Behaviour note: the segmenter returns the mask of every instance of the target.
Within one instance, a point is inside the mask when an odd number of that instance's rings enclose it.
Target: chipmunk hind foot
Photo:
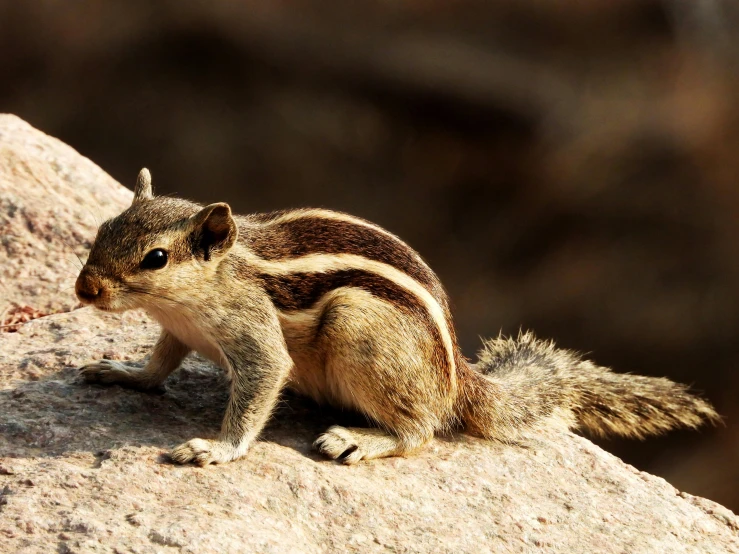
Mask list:
[[[369,428],[347,428],[339,426],[332,426],[315,440],[313,445],[315,449],[332,459],[338,460],[348,465],[353,465],[360,461],[393,456],[402,456],[419,448],[431,439],[431,435],[424,437],[420,436],[404,440],[381,429]]]

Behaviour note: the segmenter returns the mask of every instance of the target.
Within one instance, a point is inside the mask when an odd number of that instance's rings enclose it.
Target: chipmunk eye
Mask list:
[[[162,268],[166,265],[168,258],[167,252],[162,249],[154,249],[146,254],[140,265],[141,269],[158,269]]]

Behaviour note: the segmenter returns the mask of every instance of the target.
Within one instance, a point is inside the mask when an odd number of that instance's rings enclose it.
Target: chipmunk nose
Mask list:
[[[84,267],[75,284],[75,291],[78,299],[84,303],[90,303],[96,300],[100,295],[102,291],[99,280],[94,278]]]

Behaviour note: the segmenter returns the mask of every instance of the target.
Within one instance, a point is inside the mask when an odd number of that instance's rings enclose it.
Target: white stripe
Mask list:
[[[375,230],[376,231],[394,238],[400,240],[399,238],[386,230],[368,221],[344,213],[318,208],[308,208],[304,209],[298,209],[285,213],[266,223],[266,225],[279,224],[306,218],[320,218],[351,223]]]
[[[440,305],[426,289],[414,279],[392,266],[357,255],[351,254],[310,254],[305,256],[277,261],[269,261],[259,258],[253,254],[247,253],[248,261],[260,271],[272,275],[288,275],[298,273],[315,273],[357,269],[367,271],[388,279],[415,295],[424,306],[439,330],[447,355],[451,370],[452,380],[455,375],[454,348],[444,312]]]
[[[408,248],[410,254],[422,265],[426,266],[425,262],[420,255],[402,241],[399,237],[383,228],[366,220],[345,213],[317,208],[305,208],[303,209],[296,209],[281,215],[263,224],[265,226],[269,226],[275,224],[280,224],[307,218],[320,218],[354,224],[366,228],[371,229],[395,240],[401,245]]]

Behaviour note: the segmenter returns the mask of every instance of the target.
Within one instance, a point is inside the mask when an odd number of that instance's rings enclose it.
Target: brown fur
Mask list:
[[[640,437],[680,426],[692,427],[718,418],[708,403],[687,393],[687,388],[664,379],[618,375],[524,333],[515,340],[500,338],[486,342],[477,365],[469,365],[458,348],[444,289],[420,256],[396,237],[363,219],[324,210],[301,210],[234,218],[225,203],[203,207],[183,200],[153,197],[149,172],[141,170],[131,208],[102,225],[75,288],[82,301],[112,312],[143,307],[162,325],[162,335],[143,370],[118,362],[101,361],[81,368],[86,381],[143,388],[158,387],[192,349],[198,351],[231,373],[232,391],[221,431],[215,440],[194,439],[175,448],[171,455],[176,462],[221,463],[243,456],[267,420],[284,385],[320,401],[360,411],[377,424],[378,429],[331,428],[314,443],[322,453],[347,462],[410,453],[438,433],[458,427],[487,438],[510,441],[543,424],[556,423],[570,427],[581,426],[598,434],[617,434]],[[153,249],[166,250],[168,263],[160,269],[141,268],[142,259]]]
[[[667,379],[616,373],[581,358],[577,353],[555,347],[553,342],[537,340],[531,332],[521,332],[516,339],[501,337],[485,341],[476,368],[468,373],[468,386],[463,411],[470,431],[488,438],[515,440],[527,431],[545,423],[558,423],[571,428],[582,428],[598,436],[622,436],[640,439],[679,427],[695,428],[705,421],[717,422],[719,418],[709,403],[687,392],[689,388]]]

